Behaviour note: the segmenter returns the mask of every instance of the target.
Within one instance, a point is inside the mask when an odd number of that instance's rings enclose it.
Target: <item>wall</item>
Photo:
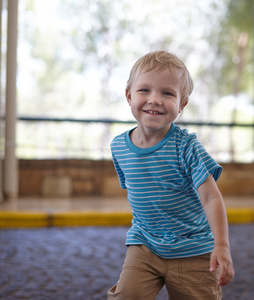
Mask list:
[[[118,196],[125,195],[125,192],[120,188],[112,161],[72,160],[19,160],[19,191],[20,197],[27,196],[71,196],[75,197],[84,196]],[[71,186],[65,194],[60,191],[64,189],[65,183]]]
[[[20,197],[27,197],[40,196],[45,197],[64,196],[69,197],[92,196],[125,196],[126,192],[120,188],[115,170],[112,161],[72,160],[19,160],[19,193]],[[223,172],[218,182],[219,188],[224,196],[254,196],[254,164],[222,164],[223,168]]]
[[[254,197],[254,164],[221,164],[223,168],[222,175],[218,181],[218,185],[222,194],[226,196],[239,196]]]

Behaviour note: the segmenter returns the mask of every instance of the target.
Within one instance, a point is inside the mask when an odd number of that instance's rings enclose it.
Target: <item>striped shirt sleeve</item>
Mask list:
[[[125,182],[126,181],[124,173],[119,164],[116,157],[116,153],[120,151],[121,153],[125,147],[124,137],[125,133],[122,134],[114,138],[110,145],[111,149],[112,158],[113,162],[116,172],[117,173],[121,188],[126,189],[127,189]]]
[[[112,153],[112,157],[115,169],[117,173],[119,179],[120,185],[122,189],[126,189],[125,181],[125,177],[123,172],[118,163],[114,155]]]
[[[197,189],[205,180],[210,173],[214,178],[216,182],[220,176],[222,171],[222,167],[215,161],[205,149],[201,143],[197,140],[197,136],[193,133],[188,136],[188,139],[182,152],[182,156],[183,166],[185,170],[187,176],[189,180],[194,186]]]

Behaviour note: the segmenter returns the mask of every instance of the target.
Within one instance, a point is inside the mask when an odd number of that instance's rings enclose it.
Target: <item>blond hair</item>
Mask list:
[[[147,54],[138,59],[132,68],[130,74],[129,78],[127,82],[126,90],[130,89],[135,76],[143,72],[148,72],[152,70],[161,71],[168,69],[176,76],[182,81],[181,86],[181,103],[187,103],[189,99],[189,95],[193,92],[193,82],[188,70],[185,65],[175,54],[165,51],[155,51]]]

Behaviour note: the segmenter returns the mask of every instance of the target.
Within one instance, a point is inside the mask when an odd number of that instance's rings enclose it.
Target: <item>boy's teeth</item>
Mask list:
[[[161,114],[163,113],[152,111],[146,111],[147,113],[156,114]]]

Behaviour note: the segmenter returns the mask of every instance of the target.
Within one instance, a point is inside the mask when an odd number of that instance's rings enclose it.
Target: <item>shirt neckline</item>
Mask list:
[[[126,137],[126,141],[127,147],[133,152],[142,155],[148,154],[154,152],[163,146],[168,140],[172,135],[175,130],[176,127],[174,123],[171,123],[171,124],[170,128],[168,132],[165,136],[160,142],[155,145],[151,147],[146,148],[142,148],[138,147],[132,143],[130,136],[130,134],[136,127],[128,131],[127,132]]]

